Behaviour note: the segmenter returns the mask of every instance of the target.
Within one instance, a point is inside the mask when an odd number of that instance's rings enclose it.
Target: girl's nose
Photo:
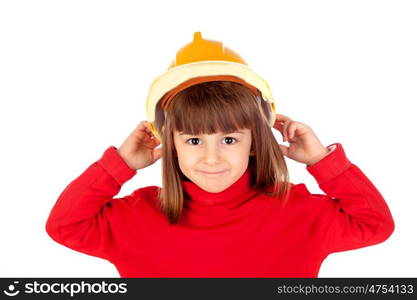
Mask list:
[[[221,154],[220,153],[220,149],[219,149],[214,145],[208,145],[204,150],[204,161],[208,164],[212,164],[216,163],[221,160],[220,159]]]

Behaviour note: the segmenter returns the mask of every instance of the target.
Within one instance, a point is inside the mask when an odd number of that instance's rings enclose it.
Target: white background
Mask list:
[[[278,112],[310,125],[325,146],[335,142],[341,142],[348,158],[362,170],[380,191],[389,205],[396,224],[395,232],[387,241],[371,247],[331,254],[322,264],[319,277],[417,277],[416,208],[416,153],[417,47],[416,42],[417,16],[416,1],[260,1],[84,1],[0,1],[0,128],[1,132],[0,163],[1,176],[0,225],[0,277],[119,277],[116,268],[108,261],[74,251],[56,243],[48,236],[44,228],[49,213],[61,192],[111,145],[118,147],[141,120],[146,120],[145,101],[149,86],[156,76],[165,71],[179,49],[192,40],[194,31],[201,31],[203,38],[221,41],[242,56],[253,70],[269,83],[276,102]],[[139,173],[123,186],[119,196],[125,195],[140,187],[161,184],[161,165],[159,161]],[[292,183],[305,183],[311,193],[323,193],[303,165],[287,159]],[[283,143],[280,134],[274,129],[278,142]]]

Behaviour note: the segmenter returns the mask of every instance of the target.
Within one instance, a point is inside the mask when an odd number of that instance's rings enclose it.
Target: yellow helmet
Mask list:
[[[176,57],[165,72],[158,76],[150,86],[146,103],[147,117],[152,131],[154,135],[160,138],[154,125],[156,114],[161,114],[165,116],[169,103],[177,93],[193,85],[204,82],[215,81],[233,81],[244,85],[250,89],[256,96],[261,98],[261,103],[263,110],[267,113],[269,124],[273,127],[276,117],[275,104],[268,84],[251,70],[246,62],[235,51],[223,46],[222,42],[204,39],[202,37],[201,32],[194,32],[194,41],[182,47],[176,54]]]

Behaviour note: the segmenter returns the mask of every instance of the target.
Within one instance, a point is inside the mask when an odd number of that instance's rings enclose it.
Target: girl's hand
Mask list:
[[[285,156],[298,162],[307,164],[309,166],[314,164],[326,156],[331,151],[321,144],[318,138],[310,127],[302,123],[293,121],[293,120],[286,116],[281,114],[277,114],[275,123],[273,127],[281,133],[283,137],[283,142],[287,141],[290,145],[289,147],[279,144],[279,146]]]
[[[138,125],[133,132],[132,132],[118,149],[120,155],[128,165],[131,169],[135,170],[142,169],[152,164],[160,158],[162,153],[161,150],[163,148],[155,149],[160,143],[157,137],[156,137],[151,133],[149,122],[145,121],[141,121]]]

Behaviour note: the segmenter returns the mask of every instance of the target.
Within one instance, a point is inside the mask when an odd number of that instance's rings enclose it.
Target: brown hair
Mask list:
[[[252,188],[261,190],[263,194],[275,198],[282,195],[280,203],[284,206],[288,199],[290,187],[289,176],[284,156],[273,134],[267,118],[267,112],[268,106],[264,100],[252,93],[250,89],[239,83],[228,81],[212,81],[194,85],[183,90],[174,96],[169,104],[165,115],[159,102],[156,109],[155,126],[161,139],[162,149],[162,188],[158,193],[158,206],[171,224],[177,224],[181,216],[184,200],[184,195],[181,180],[188,180],[180,169],[174,144],[174,130],[192,135],[211,134],[218,132],[231,133],[240,129],[250,129],[252,136],[251,150],[254,150],[255,156],[249,156],[249,166],[252,178],[251,183]],[[267,187],[273,187],[272,192],[265,191]]]

